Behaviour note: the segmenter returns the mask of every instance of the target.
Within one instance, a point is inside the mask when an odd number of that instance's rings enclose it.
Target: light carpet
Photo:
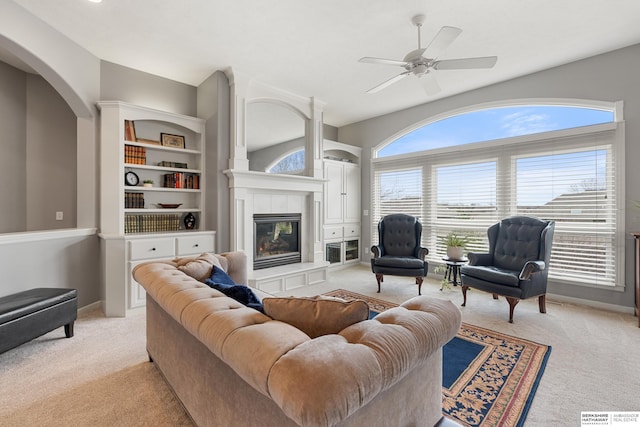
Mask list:
[[[145,311],[137,312],[126,318],[105,318],[99,309],[93,309],[80,315],[74,326],[74,338],[65,338],[64,329],[60,328],[0,355],[0,425],[8,427],[109,426],[143,426],[168,427],[193,426],[192,422],[153,364],[149,363],[145,348]]]
[[[523,425],[551,351],[551,347],[494,331],[463,323],[456,337],[443,347],[443,415],[465,426],[490,426],[519,427]],[[398,306],[393,303],[342,289],[324,294],[349,301],[358,299],[366,301],[374,314]]]

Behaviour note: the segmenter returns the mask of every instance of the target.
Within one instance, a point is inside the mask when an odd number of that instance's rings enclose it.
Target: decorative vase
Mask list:
[[[184,218],[184,223],[185,227],[187,230],[191,230],[195,228],[196,220],[195,216],[191,213],[187,213]]]
[[[464,247],[460,246],[451,246],[447,247],[447,256],[452,260],[460,260],[464,258]]]

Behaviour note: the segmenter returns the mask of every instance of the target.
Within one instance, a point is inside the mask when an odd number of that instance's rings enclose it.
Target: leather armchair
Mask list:
[[[385,274],[389,275],[414,277],[418,286],[418,294],[421,295],[421,287],[428,270],[428,263],[425,258],[428,253],[428,249],[420,246],[421,242],[422,225],[415,217],[404,214],[392,214],[384,217],[378,222],[379,244],[371,247],[371,251],[374,256],[371,260],[371,268],[376,277],[378,285],[378,294]]]
[[[514,216],[502,220],[488,229],[489,253],[468,253],[469,263],[461,267],[463,302],[462,306],[466,306],[467,292],[469,287],[492,293],[495,300],[500,295],[505,296],[509,304],[509,322],[513,323],[513,310],[520,300],[538,296],[540,313],[546,313],[546,290],[550,256],[555,224],[554,222],[525,216]]]

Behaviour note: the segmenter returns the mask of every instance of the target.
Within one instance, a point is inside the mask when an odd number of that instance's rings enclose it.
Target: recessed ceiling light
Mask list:
[[[102,0],[87,0],[94,3],[98,3],[102,2]]]

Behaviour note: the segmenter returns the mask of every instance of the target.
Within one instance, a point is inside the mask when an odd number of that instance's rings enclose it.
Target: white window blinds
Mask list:
[[[374,181],[372,187],[372,240],[372,244],[378,244],[378,239],[377,224],[382,217],[394,213],[403,213],[414,216],[421,219],[423,215],[422,213],[424,192],[422,183],[423,179],[422,168],[418,167],[412,168],[400,168],[393,170],[382,170],[374,172]]]
[[[436,199],[435,208],[435,215],[432,215],[433,229],[435,240],[431,239],[432,248],[435,247],[435,254],[441,257],[446,254],[446,247],[442,241],[448,233],[453,232],[471,237],[466,251],[485,251],[487,247],[484,237],[486,229],[499,219],[497,197],[497,160],[452,165],[434,166],[434,183],[432,183]]]
[[[584,276],[588,276],[588,282],[595,284],[615,284],[615,251],[617,220],[614,150],[612,145],[604,145],[556,154],[536,156],[514,157],[516,172],[516,213],[554,220],[556,224],[551,260],[550,277],[572,281],[584,280]]]
[[[623,124],[619,123],[544,134],[485,143],[471,144],[389,159],[376,159],[372,164],[374,180],[372,187],[372,240],[377,243],[377,223],[382,216],[396,212],[403,212],[419,217],[423,225],[423,245],[430,249],[430,260],[441,261],[446,251],[441,239],[451,231],[471,236],[467,251],[484,252],[488,247],[486,229],[501,218],[514,215],[529,215],[556,221],[549,276],[556,281],[609,287],[624,282],[624,278],[618,277],[623,271],[624,236],[619,207],[622,162],[618,158],[623,151]]]

